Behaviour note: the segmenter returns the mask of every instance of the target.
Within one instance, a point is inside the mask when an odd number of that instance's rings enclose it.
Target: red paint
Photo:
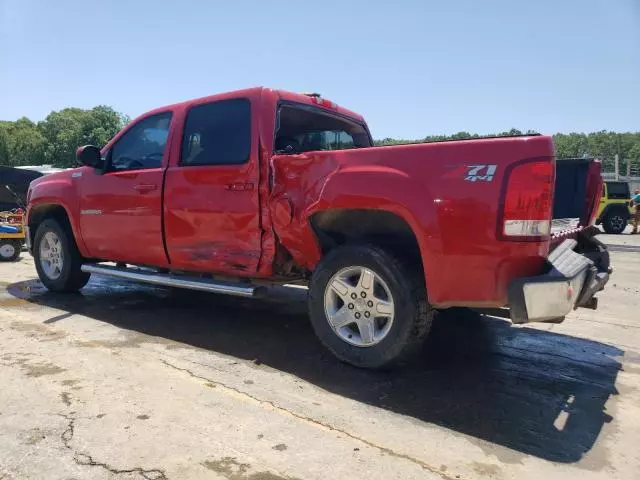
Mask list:
[[[551,244],[549,237],[521,241],[497,239],[496,232],[504,204],[505,171],[517,162],[533,159],[554,164],[553,144],[548,136],[503,138],[317,152],[294,155],[272,155],[276,113],[279,101],[296,102],[348,116],[362,123],[362,117],[331,102],[307,96],[263,88],[254,88],[185,102],[151,111],[130,124],[155,113],[172,111],[172,122],[161,169],[99,174],[87,166],[77,170],[83,176],[75,179],[69,171],[40,178],[31,185],[29,213],[47,203],[64,206],[83,256],[242,277],[268,278],[281,268],[279,251],[286,249],[299,267],[312,271],[323,256],[309,219],[315,214],[330,209],[376,209],[391,212],[405,220],[415,234],[421,253],[430,300],[435,305],[504,306],[507,286],[513,278],[541,273]],[[241,165],[183,167],[179,165],[182,131],[187,111],[192,105],[233,98],[248,98],[252,106],[252,146],[248,163]],[[492,181],[464,181],[470,165],[497,165]],[[594,199],[600,190],[599,168],[593,167],[587,188],[592,196],[585,206],[585,223],[593,209]],[[101,210],[101,215],[80,214],[82,210]],[[122,131],[103,149],[104,154],[123,133]]]
[[[92,169],[86,168],[78,183],[78,210],[85,213],[79,215],[80,232],[86,246],[89,256],[152,265],[165,266],[167,262],[163,246],[160,216],[162,207],[161,197],[162,169],[139,170],[123,172],[115,172],[99,175]],[[139,189],[143,185],[156,185],[155,190]],[[144,248],[135,248],[144,244]]]
[[[260,197],[258,185],[261,181],[260,171],[259,152],[260,88],[200,99],[174,106],[174,121],[177,126],[172,139],[169,167],[166,171],[164,213],[165,238],[171,264],[174,268],[207,272],[218,272],[231,275],[256,276],[261,254],[262,229],[260,223]],[[179,166],[183,126],[188,108],[212,101],[243,97],[250,99],[252,104],[252,145],[249,161],[241,165]]]
[[[274,196],[286,194],[294,206],[294,220],[287,229],[276,228],[277,235],[299,263],[313,270],[321,256],[309,224],[309,216],[330,208],[370,208],[390,211],[402,217],[415,232],[421,250],[430,301],[439,306],[471,304],[499,305],[506,301],[506,286],[512,278],[541,273],[549,248],[549,239],[532,242],[496,241],[496,229],[504,171],[512,162],[528,158],[546,158],[553,161],[553,146],[549,137],[524,137],[409,145],[314,153],[274,157]],[[465,182],[464,175],[446,175],[466,164],[498,164],[496,175],[492,182]]]

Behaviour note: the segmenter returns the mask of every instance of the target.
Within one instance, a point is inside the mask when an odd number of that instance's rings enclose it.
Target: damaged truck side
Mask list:
[[[103,148],[88,146],[77,149],[81,167],[36,179],[28,191],[27,238],[41,282],[52,292],[79,291],[94,274],[184,288],[251,297],[267,293],[269,284],[303,284],[307,286],[310,321],[321,342],[341,360],[360,367],[377,368],[396,363],[416,351],[428,333],[435,311],[452,307],[505,310],[514,322],[558,321],[576,307],[597,307],[594,294],[603,288],[610,274],[608,251],[595,237],[593,222],[602,188],[599,163],[587,160],[556,161],[550,136],[510,137],[375,147],[363,117],[314,94],[297,94],[260,87],[193,100],[153,110],[132,121]]]

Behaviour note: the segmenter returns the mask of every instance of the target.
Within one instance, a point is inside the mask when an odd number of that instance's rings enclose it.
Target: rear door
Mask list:
[[[229,98],[192,105],[186,112],[179,158],[167,171],[165,183],[165,197],[164,206],[166,243],[172,267],[178,269],[226,273],[236,275],[250,275],[257,271],[261,250],[260,204],[258,187],[259,181],[257,120],[252,111],[252,102],[247,98]]]
[[[90,255],[95,258],[164,267],[167,263],[162,236],[162,192],[163,168],[168,156],[167,140],[172,116],[171,112],[164,112],[142,118],[130,127],[104,152],[106,167],[105,173],[86,168],[79,182],[79,203],[81,235]]]

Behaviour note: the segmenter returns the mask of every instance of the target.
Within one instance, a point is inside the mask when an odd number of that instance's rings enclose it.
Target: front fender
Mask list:
[[[76,186],[73,180],[72,171],[66,171],[40,178],[32,183],[29,190],[29,200],[26,218],[27,224],[31,224],[32,220],[33,214],[43,208],[54,206],[59,206],[64,209],[70,224],[75,240],[82,255],[86,256],[88,253],[82,239],[80,232],[77,191]]]

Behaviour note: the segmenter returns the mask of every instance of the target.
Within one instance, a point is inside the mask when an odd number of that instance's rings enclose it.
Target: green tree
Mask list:
[[[11,122],[0,122],[0,165],[10,165],[9,144],[10,138],[7,132],[9,126]]]
[[[523,132],[517,129],[513,128],[508,131],[502,132],[497,135],[500,136],[512,136],[523,135]]]
[[[75,152],[78,146],[89,144],[104,146],[128,121],[128,117],[124,116],[107,106],[97,106],[90,110],[84,110],[76,108],[68,108],[49,114],[44,121],[39,123],[38,128],[46,140],[47,145],[44,153],[46,162],[56,166],[66,167],[74,165],[75,159]]]
[[[455,140],[463,140],[472,138],[472,135],[468,132],[462,131],[457,133],[456,133],[451,136],[450,139]]]
[[[0,125],[0,162],[6,165],[14,166],[40,164],[43,162],[43,154],[45,146],[45,140],[40,133],[34,123],[27,118],[23,117],[14,122],[2,122]]]
[[[632,146],[629,150],[626,155],[625,160],[630,163],[630,167],[631,175],[640,176],[640,140]],[[626,173],[626,168],[622,173]]]
[[[556,150],[556,156],[559,158],[582,157],[588,154],[588,143],[586,135],[579,133],[572,133],[568,134],[557,134],[553,136],[554,143]]]
[[[78,146],[89,144],[104,146],[130,119],[108,106],[100,105],[88,110],[76,108],[69,108],[52,112],[42,121],[36,124],[25,117],[13,122],[0,121],[0,165],[30,165],[46,163],[62,167],[72,166],[75,162],[75,152]],[[614,159],[617,153],[620,157],[620,173],[625,174],[627,161],[631,166],[631,172],[636,175],[640,174],[640,132],[613,132],[605,130],[586,134],[578,132],[553,134],[557,158],[590,156],[601,159],[604,171],[613,171]],[[451,135],[429,135],[417,140],[388,138],[374,141],[376,145],[394,145],[411,143],[482,138],[483,135],[462,131]],[[513,128],[509,130],[487,136],[505,136],[522,135],[522,130]],[[526,130],[526,134],[536,134],[534,130]]]

